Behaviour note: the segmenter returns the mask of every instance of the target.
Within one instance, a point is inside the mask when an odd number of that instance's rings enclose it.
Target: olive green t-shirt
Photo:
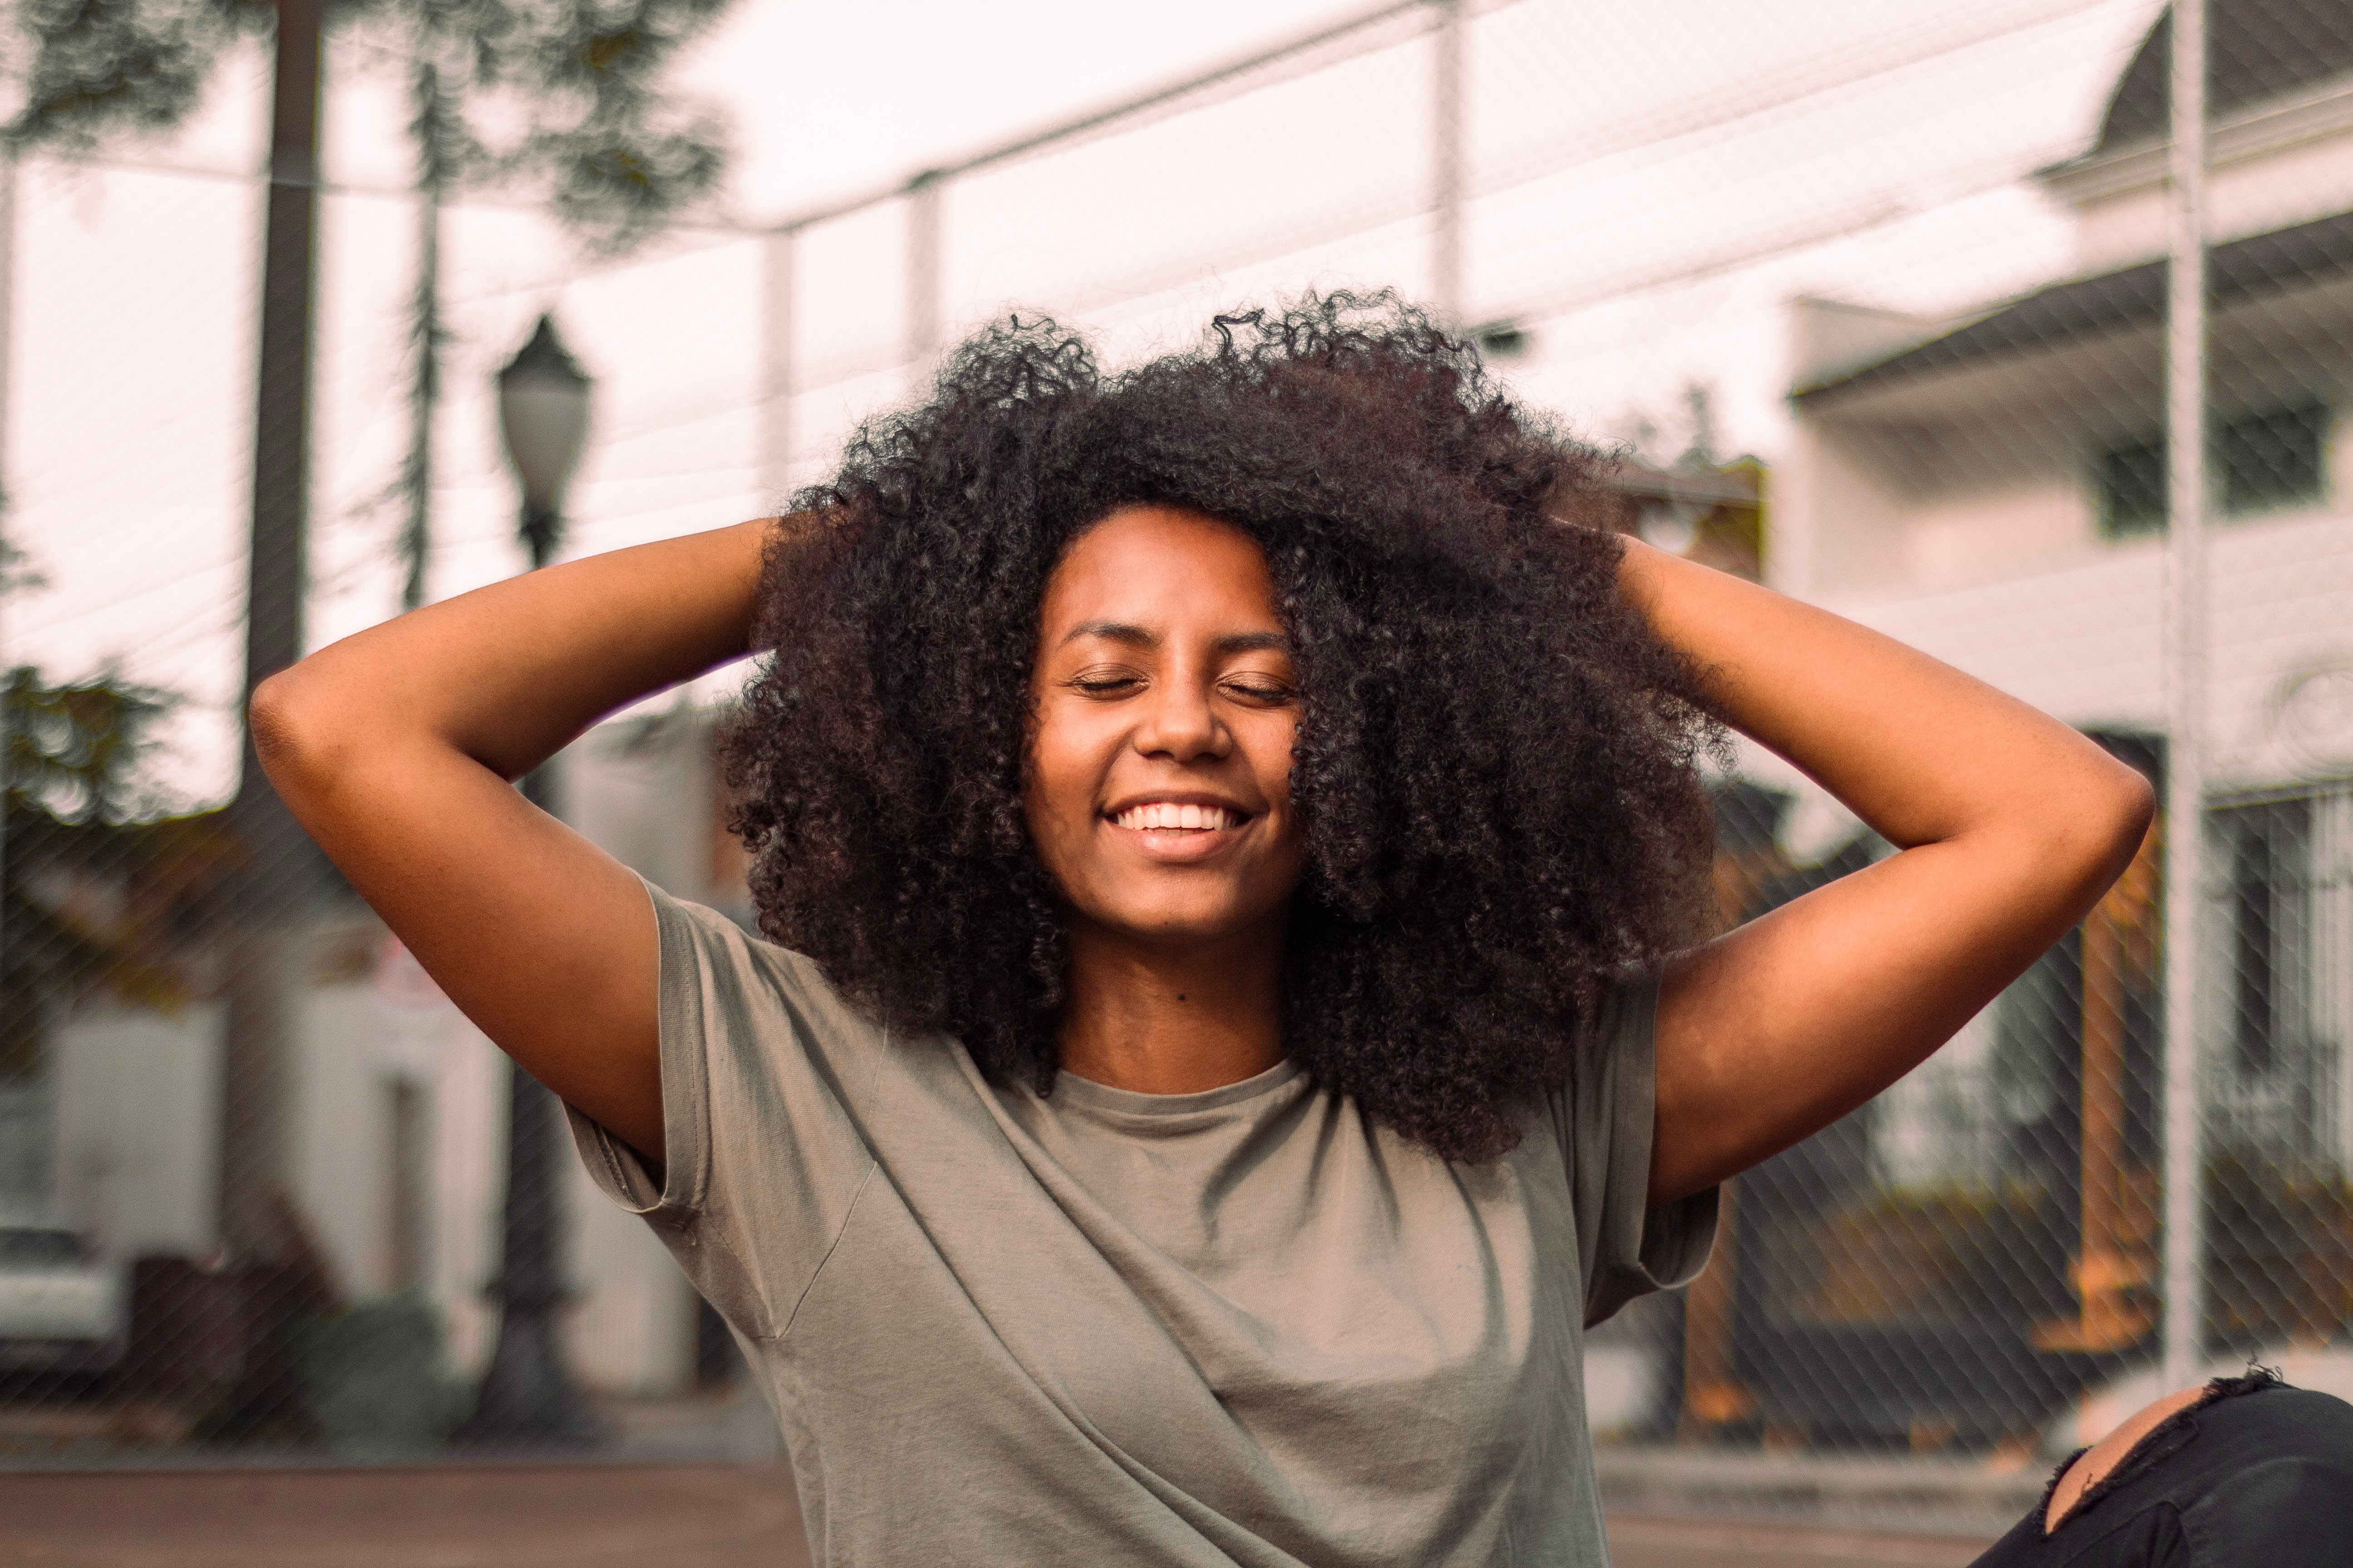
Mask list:
[[[1653,1118],[1652,986],[1622,985],[1577,1049],[1567,1088],[1529,1109],[1520,1145],[1489,1164],[1447,1163],[1377,1125],[1288,1063],[1214,1091],[1161,1097],[1061,1075],[1051,1096],[987,1084],[961,1047],[945,1038],[892,1038],[833,993],[816,963],[657,890],[666,1171],[659,1187],[628,1147],[575,1111],[576,1145],[598,1185],[652,1226],[737,1335],[782,1426],[816,1561],[823,1564],[1582,1564],[1607,1563],[1582,1395],[1582,1331],[1641,1293],[1687,1279],[1703,1264],[1715,1225],[1713,1191],[1654,1210],[1645,1203]]]

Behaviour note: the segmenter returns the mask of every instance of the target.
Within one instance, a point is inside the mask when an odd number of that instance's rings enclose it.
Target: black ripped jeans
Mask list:
[[[2273,1373],[2260,1371],[2211,1383],[2201,1399],[2158,1426],[2081,1499],[2052,1532],[2042,1528],[2053,1481],[2042,1503],[1974,1563],[1978,1568],[2353,1568],[2353,1404],[2284,1384]]]

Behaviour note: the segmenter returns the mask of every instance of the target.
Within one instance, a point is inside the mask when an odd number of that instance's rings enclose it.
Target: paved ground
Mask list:
[[[373,1469],[192,1470],[135,1473],[0,1473],[0,1563],[17,1568],[798,1568],[808,1562],[787,1472],[777,1463],[752,1465],[511,1465]],[[1962,1568],[1983,1542],[1629,1515],[1611,1521],[1617,1568]]]
[[[1617,1514],[1609,1521],[1614,1568],[1965,1568],[1990,1543],[1990,1540],[1936,1536],[1912,1536],[1852,1531]]]
[[[779,1463],[754,1466],[496,1466],[335,1470],[197,1470],[139,1473],[0,1474],[0,1563],[15,1568],[802,1568],[808,1561],[788,1474]]]

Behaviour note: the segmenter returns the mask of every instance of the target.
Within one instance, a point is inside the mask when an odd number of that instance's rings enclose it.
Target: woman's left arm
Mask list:
[[[2153,793],[2145,779],[2070,728],[1928,657],[1838,616],[1628,541],[1620,587],[1659,634],[1702,668],[1711,706],[1721,719],[1802,769],[1901,851],[1670,961],[1662,974],[1657,1025],[1657,1110],[1649,1196],[1662,1204],[1741,1171],[1840,1118],[1916,1066],[2087,912],[2131,858],[2153,816]]]

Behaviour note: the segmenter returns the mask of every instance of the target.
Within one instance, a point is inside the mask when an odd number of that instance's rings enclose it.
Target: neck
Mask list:
[[[1076,1076],[1113,1088],[1149,1093],[1193,1093],[1245,1080],[1282,1059],[1281,984],[1282,927],[1279,922],[1212,942],[1188,944],[1157,942],[1076,922],[1068,932],[1069,979],[1059,1026],[1061,1067]]]

